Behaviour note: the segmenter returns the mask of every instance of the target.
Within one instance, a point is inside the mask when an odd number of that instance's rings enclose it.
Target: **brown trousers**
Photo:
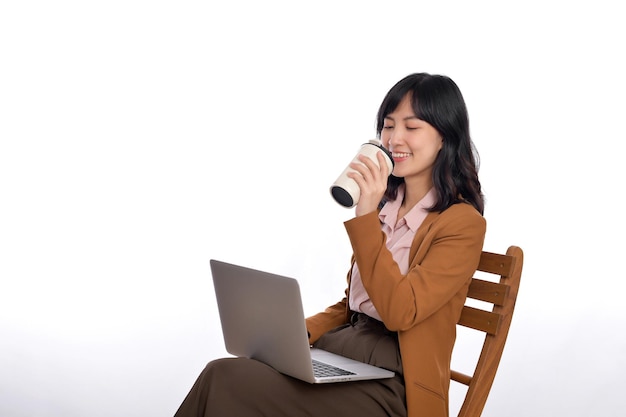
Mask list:
[[[318,347],[393,370],[398,374],[390,379],[324,384],[310,384],[282,374],[270,367],[256,360],[241,358],[220,359],[210,362],[202,372],[174,417],[251,417],[255,416],[280,417],[318,416],[329,417],[406,416],[405,390],[396,334],[386,330],[380,322],[360,314],[353,316],[353,322],[329,332],[316,343]]]

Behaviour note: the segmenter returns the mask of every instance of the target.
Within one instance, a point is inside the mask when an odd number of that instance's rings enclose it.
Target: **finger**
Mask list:
[[[379,163],[381,175],[385,178],[387,178],[390,174],[387,162],[387,160],[383,152],[378,152],[377,154],[377,158]]]
[[[361,195],[362,194],[366,193],[367,188],[367,184],[366,180],[363,175],[359,172],[353,171],[346,174],[349,178],[353,179],[361,191]]]
[[[377,178],[378,175],[381,169],[377,166],[375,161],[374,161],[369,157],[363,155],[359,155],[359,160],[364,167],[365,168],[366,168],[365,172],[371,175],[372,178]]]
[[[353,170],[358,172],[362,176],[365,178],[369,178],[373,175],[371,175],[371,170],[366,164],[367,161],[361,161],[360,157],[358,162],[353,162],[349,165]],[[367,157],[364,158],[368,159]]]
[[[381,151],[378,151],[376,154],[377,162],[366,156],[360,155],[359,160],[362,164],[366,166],[372,179],[378,182],[389,177],[386,174],[388,168],[384,158],[385,158]]]

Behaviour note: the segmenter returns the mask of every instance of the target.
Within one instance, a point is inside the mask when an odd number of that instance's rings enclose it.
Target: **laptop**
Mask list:
[[[306,327],[299,286],[295,279],[211,259],[210,263],[226,351],[235,356],[254,359],[262,362],[282,373],[310,383],[329,383],[394,377],[394,372],[367,364],[310,346]]]

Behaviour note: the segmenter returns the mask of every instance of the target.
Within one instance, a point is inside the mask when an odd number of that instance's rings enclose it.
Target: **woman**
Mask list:
[[[449,77],[420,73],[407,76],[391,88],[381,104],[377,119],[377,133],[383,144],[392,154],[395,164],[390,177],[381,151],[377,156],[379,165],[365,157],[351,166],[357,171],[351,175],[362,190],[354,218],[344,223],[354,252],[348,276],[348,286],[344,300],[305,320],[311,341],[315,346],[396,371],[396,377],[382,380],[313,385],[283,375],[257,361],[239,358],[222,359],[208,363],[175,416],[376,416],[447,417],[450,362],[456,328],[470,280],[479,262],[486,226],[482,213],[484,205],[464,99],[456,85]]]

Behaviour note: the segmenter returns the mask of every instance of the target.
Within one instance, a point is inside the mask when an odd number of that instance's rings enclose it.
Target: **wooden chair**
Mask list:
[[[514,246],[510,246],[505,255],[487,252],[483,252],[477,270],[499,276],[499,282],[485,280],[473,278],[469,288],[468,299],[464,307],[458,324],[470,328],[484,332],[485,336],[481,352],[472,376],[451,370],[451,379],[468,387],[458,417],[479,417],[483,410],[497,370],[506,341],[518,292],[523,264],[523,252],[521,248]],[[471,299],[489,303],[486,309],[469,306],[467,302]]]

